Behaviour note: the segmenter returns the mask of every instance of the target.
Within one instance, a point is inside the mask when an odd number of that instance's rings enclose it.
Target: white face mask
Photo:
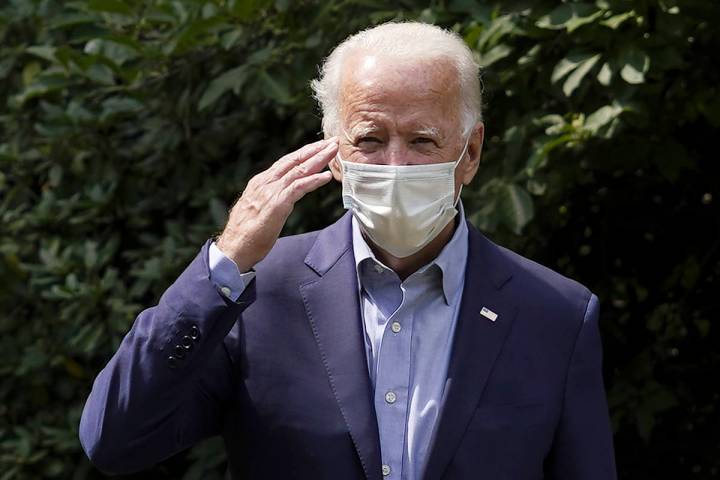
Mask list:
[[[455,199],[454,188],[454,171],[467,150],[469,136],[460,156],[456,162],[433,164],[397,166],[345,162],[337,155],[343,170],[342,195],[344,208],[352,210],[363,231],[373,243],[397,258],[407,257],[419,251],[434,239],[457,213],[456,206],[459,196]]]

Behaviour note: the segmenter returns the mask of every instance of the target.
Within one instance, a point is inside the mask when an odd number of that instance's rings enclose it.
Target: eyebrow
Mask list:
[[[378,126],[370,124],[371,125],[357,125],[349,130],[344,130],[344,134],[347,139],[351,141],[354,138],[362,137],[376,132],[381,130]],[[429,126],[425,127],[421,127],[411,131],[414,135],[430,137],[436,139],[440,139],[443,137],[440,130],[436,127]]]
[[[371,124],[367,124],[363,125],[361,124],[353,127],[349,130],[344,131],[346,138],[351,141],[355,138],[362,137],[376,132],[381,129],[376,126]]]
[[[441,138],[442,136],[440,130],[436,127],[422,127],[413,131],[413,133],[417,135],[430,137],[433,138]]]

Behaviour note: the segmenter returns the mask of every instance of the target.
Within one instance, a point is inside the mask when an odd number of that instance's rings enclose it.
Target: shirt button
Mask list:
[[[374,267],[377,273],[382,273],[384,270],[384,268],[380,265],[376,264]]]
[[[392,321],[391,328],[392,332],[397,333],[399,333],[400,332],[402,327],[400,323],[396,321],[394,321],[393,323]]]
[[[391,472],[391,469],[389,465],[383,464],[382,467],[382,472],[383,476],[389,476]]]
[[[394,404],[397,399],[397,397],[395,393],[391,391],[388,391],[385,395],[385,401],[389,404]]]
[[[221,292],[224,296],[229,298],[231,294],[232,293],[230,288],[226,286],[224,286],[220,288]]]

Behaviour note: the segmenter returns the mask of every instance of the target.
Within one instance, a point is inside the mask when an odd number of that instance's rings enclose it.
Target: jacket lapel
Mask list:
[[[517,311],[516,306],[501,292],[503,285],[513,276],[504,261],[498,247],[493,244],[469,224],[469,248],[464,290],[452,350],[443,397],[442,409],[432,438],[423,479],[434,480],[441,478],[454,453],[477,406],[496,359],[508,334]],[[494,321],[481,314],[483,307],[498,315]]]
[[[319,278],[299,286],[308,318],[328,376],[330,384],[367,478],[372,480],[381,478],[379,436],[365,351],[364,331],[361,318],[357,286],[357,277],[352,247],[350,214],[346,214],[337,222],[319,233],[317,240],[305,259],[305,263],[318,274]]]

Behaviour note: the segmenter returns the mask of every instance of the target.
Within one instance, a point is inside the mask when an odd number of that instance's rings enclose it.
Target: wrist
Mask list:
[[[239,242],[232,242],[222,235],[221,235],[215,239],[215,243],[220,252],[235,263],[240,273],[246,273],[252,270],[254,263],[248,262],[249,256],[243,252]]]

